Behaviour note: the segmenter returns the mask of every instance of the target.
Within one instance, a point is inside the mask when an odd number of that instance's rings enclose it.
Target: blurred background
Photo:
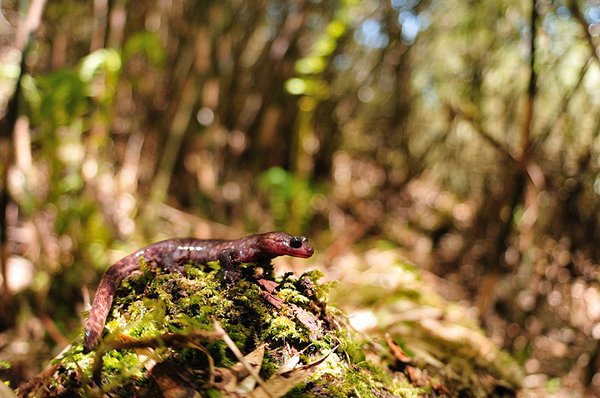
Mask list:
[[[475,308],[486,333],[520,362],[531,386],[565,387],[584,395],[600,391],[600,287],[598,281],[600,201],[600,3],[596,0],[469,1],[407,0],[171,1],[2,1],[0,18],[0,242],[1,246],[0,377],[14,385],[31,377],[81,331],[82,314],[103,271],[114,261],[149,242],[173,236],[237,237],[245,233],[276,229],[309,236],[319,252],[316,260],[325,270],[335,261],[337,274],[344,272],[339,256],[383,241],[436,278],[441,294]]]

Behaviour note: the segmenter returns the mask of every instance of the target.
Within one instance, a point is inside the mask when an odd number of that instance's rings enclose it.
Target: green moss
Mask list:
[[[131,379],[140,380],[144,374],[144,364],[140,357],[131,351],[113,351],[105,355],[102,372],[108,376],[105,382],[107,387],[115,386],[115,387],[127,382]]]
[[[185,275],[159,273],[144,264],[140,276],[122,284],[117,293],[101,342],[101,348],[124,341],[160,337],[170,333],[185,335],[195,331],[213,331],[215,319],[243,354],[248,354],[263,344],[267,348],[259,372],[264,379],[275,377],[280,367],[291,358],[299,359],[299,366],[306,366],[327,358],[292,390],[287,396],[309,396],[316,391],[323,391],[326,396],[377,396],[384,392],[393,393],[409,388],[405,380],[395,378],[387,368],[367,361],[365,353],[367,340],[346,328],[328,330],[328,318],[338,318],[336,310],[329,308],[324,312],[330,285],[319,284],[320,272],[308,272],[298,278],[289,274],[275,281],[280,284],[276,294],[282,305],[278,308],[263,298],[265,294],[253,278],[252,268],[242,267],[242,278],[232,286],[224,285],[221,270],[214,264],[207,268],[187,267]],[[69,372],[55,374],[53,382],[71,387],[73,394],[88,395],[91,387],[96,395],[137,395],[156,382],[151,373],[156,364],[167,363],[195,375],[193,387],[206,396],[217,396],[218,388],[205,384],[208,379],[209,354],[215,368],[230,368],[239,361],[222,339],[213,341],[195,341],[200,347],[193,347],[188,344],[159,344],[151,349],[106,349],[99,374],[93,375],[94,365],[99,356],[95,353],[84,355],[80,344],[73,345],[57,363]],[[316,323],[321,325],[320,334],[303,324],[303,316],[314,317]],[[100,390],[91,383],[95,377],[100,384]],[[344,319],[340,318],[334,324],[344,325]]]
[[[290,312],[284,309],[278,311],[260,298],[260,287],[253,282],[243,279],[231,287],[223,286],[221,273],[215,268],[206,272],[191,266],[186,272],[186,276],[175,274],[160,274],[148,279],[151,271],[146,268],[142,276],[122,286],[112,312],[112,317],[107,324],[109,334],[103,338],[108,341],[117,340],[120,334],[136,338],[148,338],[170,332],[185,333],[194,330],[213,330],[213,319],[217,319],[237,346],[244,351],[253,349],[259,342],[268,341],[275,347],[291,342],[309,344],[310,338],[308,331],[301,327]],[[238,362],[221,340],[207,345],[208,350],[218,366],[228,367]],[[291,283],[280,296],[284,301],[290,300],[298,305],[307,304],[310,300],[296,292]],[[184,350],[179,354],[188,360],[192,357],[197,357],[193,363],[206,363],[205,356],[197,354],[197,350]],[[103,372],[115,373],[118,369],[105,365]],[[105,358],[109,360],[114,359],[108,353]]]
[[[365,343],[365,339],[359,337],[350,332],[343,330],[341,330],[336,333],[336,339],[339,343],[340,351],[345,354],[349,363],[355,364],[364,362],[366,358],[364,348]]]
[[[296,326],[295,322],[286,315],[273,317],[263,335],[265,341],[269,341],[272,340],[281,343],[286,341],[301,342],[305,343],[310,340],[300,332]]]
[[[335,353],[329,356],[324,365],[308,380],[297,386],[285,396],[286,398],[315,396],[332,397],[378,397],[385,396],[420,397],[427,391],[423,388],[415,388],[405,380],[394,378],[383,368],[367,361],[360,364],[352,365],[344,360],[344,352],[339,354]]]
[[[279,362],[270,352],[267,352],[264,358],[261,369],[259,374],[262,379],[265,380],[276,374],[279,369],[281,364]]]

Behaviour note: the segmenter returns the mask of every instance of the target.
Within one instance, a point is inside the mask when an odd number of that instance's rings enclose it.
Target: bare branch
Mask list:
[[[475,117],[474,115],[450,104],[446,103],[445,105],[450,112],[455,115],[459,116],[463,119],[469,122],[473,127],[475,132],[488,143],[505,157],[517,161],[517,159],[513,156],[505,145],[499,141],[488,132]]]
[[[585,19],[576,1],[574,0],[570,0],[568,3],[569,8],[574,18],[578,22],[582,29],[584,33],[587,42],[592,54],[599,65],[600,65],[600,56],[597,49],[592,36],[588,28],[588,24]]]

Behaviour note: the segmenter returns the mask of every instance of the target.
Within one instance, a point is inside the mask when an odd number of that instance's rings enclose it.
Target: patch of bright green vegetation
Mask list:
[[[348,363],[345,359],[345,353],[341,351],[329,356],[325,362],[307,381],[296,387],[284,397],[289,398],[295,398],[317,396],[340,398],[344,397],[375,397],[386,396],[409,397],[420,397],[427,393],[427,389],[414,387],[404,378],[394,377],[385,369],[368,361],[362,361],[356,364]]]
[[[184,275],[159,273],[143,265],[141,275],[126,282],[118,289],[100,346],[164,336],[170,333],[185,335],[195,331],[213,331],[215,319],[244,355],[266,344],[266,352],[259,372],[265,380],[276,376],[278,369],[291,357],[298,357],[300,367],[319,363],[287,396],[309,396],[317,390],[331,397],[361,396],[365,397],[391,393],[401,396],[418,396],[424,390],[411,387],[403,376],[395,377],[384,367],[370,363],[365,354],[366,340],[343,326],[330,329],[331,319],[339,317],[337,310],[326,307],[330,284],[319,284],[320,272],[312,271],[298,277],[288,274],[275,280],[279,285],[275,295],[283,304],[279,309],[263,297],[265,293],[253,278],[253,267],[242,267],[242,277],[232,286],[226,285],[218,267],[201,268],[187,267]],[[141,349],[109,349],[104,353],[100,376],[100,389],[92,383],[96,353],[83,354],[81,345],[73,345],[57,363],[63,371],[54,378],[58,385],[71,386],[72,392],[85,395],[90,391],[106,394],[133,394],[145,391],[153,382],[152,370],[156,364],[167,363],[194,375],[193,385],[205,396],[215,395],[219,388],[208,385],[209,354],[215,368],[229,368],[239,361],[222,339],[212,341],[197,341],[197,346],[168,344]],[[315,319],[320,328],[318,335],[299,319],[297,307]],[[334,325],[344,325],[345,321],[341,318]]]

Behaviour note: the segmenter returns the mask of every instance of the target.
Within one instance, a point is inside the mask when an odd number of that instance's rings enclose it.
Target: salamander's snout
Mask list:
[[[307,238],[302,236],[295,236],[290,239],[289,244],[293,251],[292,255],[297,257],[306,258],[310,257],[314,254],[314,250],[309,243]]]
[[[314,249],[309,243],[307,238],[303,236],[293,236],[283,232],[275,231],[266,233],[260,235],[256,245],[267,257],[273,258],[279,256],[289,255],[294,257],[307,258],[311,257],[314,253]]]

